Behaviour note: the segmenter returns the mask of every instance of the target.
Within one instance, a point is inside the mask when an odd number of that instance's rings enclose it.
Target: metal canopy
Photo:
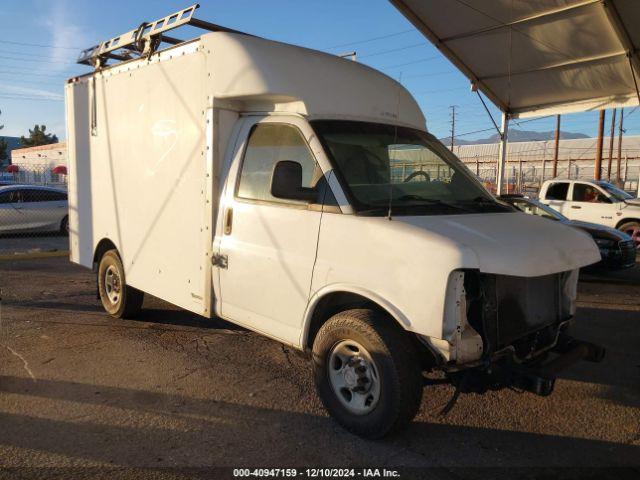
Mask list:
[[[620,106],[639,105],[637,85],[640,80],[640,0],[390,0],[439,50],[463,72],[477,88],[511,118],[591,110]]]

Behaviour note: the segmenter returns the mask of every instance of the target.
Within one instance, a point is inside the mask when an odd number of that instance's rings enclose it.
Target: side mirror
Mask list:
[[[282,199],[304,201],[310,203],[315,201],[317,197],[317,190],[314,188],[307,188],[302,186],[302,165],[296,161],[284,160],[276,163],[273,170],[271,182],[271,192],[272,196]]]

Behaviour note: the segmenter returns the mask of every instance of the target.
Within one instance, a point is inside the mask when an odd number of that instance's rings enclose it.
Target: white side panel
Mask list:
[[[92,204],[90,183],[91,175],[89,130],[90,119],[89,104],[89,91],[88,82],[73,84],[67,84],[65,88],[65,99],[68,163],[69,236],[70,252],[70,260],[86,267],[92,267],[94,240],[93,242]]]
[[[123,259],[127,282],[133,286],[189,310],[205,315],[210,314],[207,290],[210,264],[207,255],[211,248],[212,199],[206,197],[214,192],[206,186],[212,175],[213,159],[208,162],[206,128],[213,128],[206,123],[207,97],[204,88],[205,68],[204,55],[199,52],[174,56],[161,62],[138,63],[129,70],[96,75],[96,121],[95,136],[90,133],[91,105],[91,79],[83,79],[83,83],[74,85],[74,106],[69,128],[71,173],[70,196],[73,229],[79,229],[79,235],[72,235],[72,260],[90,267],[94,248],[101,239],[108,238],[117,246]]]

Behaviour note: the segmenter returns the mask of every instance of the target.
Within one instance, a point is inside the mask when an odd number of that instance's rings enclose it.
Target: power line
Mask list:
[[[457,87],[445,89],[432,90],[430,91],[416,92],[412,95],[422,95],[436,93],[441,93],[460,90],[466,90],[470,87],[464,86],[466,87]]]
[[[422,78],[440,76],[447,75],[458,74],[462,75],[460,71],[454,70],[454,71],[432,72],[423,74],[419,74],[409,75],[405,77],[407,79]]]
[[[42,96],[26,96],[10,95],[0,94],[0,99],[18,100],[35,101],[48,101],[61,102],[65,100],[62,98],[50,98]]]
[[[51,55],[41,55],[29,52],[18,51],[8,50],[0,50],[0,54],[4,54],[21,55],[19,56],[27,55],[31,57],[47,58],[51,58]]]
[[[436,56],[428,57],[408,62],[392,65],[381,67],[377,69],[379,70],[385,70],[392,69],[409,65],[431,61],[433,60],[442,58],[440,55]]]
[[[64,74],[59,74],[55,75],[49,74],[35,73],[27,71],[14,70],[9,72],[5,71],[0,71],[0,74],[5,75],[17,75],[21,76],[26,75],[30,75],[42,77],[61,78],[65,78],[68,76]]]
[[[393,33],[375,37],[367,38],[369,39],[364,39],[342,44],[326,47],[323,49],[327,50],[346,47],[349,46],[372,42],[378,40],[389,38],[405,34],[411,32],[415,32],[414,28]]]
[[[364,55],[359,55],[359,58],[367,58],[369,57],[382,55],[399,51],[405,50],[422,46],[426,46],[425,45],[426,44],[423,42],[419,43],[406,46],[390,49],[376,52]]]
[[[35,47],[46,48],[59,49],[74,50],[78,51],[77,47],[70,47],[50,45],[42,44],[38,44],[19,42],[4,40],[0,39],[0,43],[23,46]]]
[[[456,138],[473,134],[478,133],[486,132],[487,131],[492,131],[496,129],[492,127],[490,128],[479,130],[468,132],[456,135]]]
[[[64,65],[78,65],[74,62],[69,62],[50,60],[38,59],[34,59],[14,57],[0,55],[0,59],[4,59],[8,60],[25,62],[44,63],[48,63]]]

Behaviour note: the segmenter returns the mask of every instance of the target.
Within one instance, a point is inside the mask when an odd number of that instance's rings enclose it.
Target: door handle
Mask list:
[[[579,206],[573,205],[570,207],[573,209],[580,209],[583,207]]]
[[[227,207],[225,211],[224,218],[224,234],[226,235],[230,235],[232,231],[233,215],[233,210],[231,207]]]

